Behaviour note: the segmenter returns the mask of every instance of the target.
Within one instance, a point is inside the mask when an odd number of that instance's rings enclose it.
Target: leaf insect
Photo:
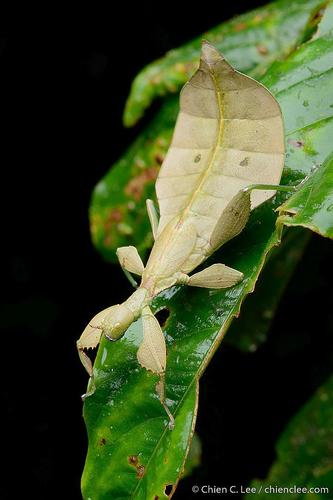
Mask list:
[[[161,402],[169,418],[169,427],[173,429],[174,419],[166,403],[164,383],[167,355],[164,334],[150,307],[152,300],[162,291],[177,284],[216,289],[232,287],[243,279],[242,273],[221,263],[214,264],[195,274],[190,273],[225,243],[240,233],[246,224],[251,210],[273,196],[276,190],[290,190],[290,187],[278,186],[284,163],[284,135],[282,114],[277,101],[265,87],[253,79],[236,71],[209,42],[203,41],[199,68],[181,91],[179,113],[171,145],[163,163],[156,184],[156,191],[159,207],[159,219],[152,200],[147,200],[147,209],[155,241],[145,267],[135,247],[129,246],[117,248],[117,254],[120,264],[125,271],[141,277],[141,284],[124,303],[112,306],[98,313],[88,324],[77,343],[80,358],[89,375],[93,375],[92,363],[84,350],[98,346],[102,335],[113,341],[123,336],[131,323],[141,317],[143,325],[143,339],[137,353],[137,359],[141,366],[160,376],[160,381],[156,388]]]

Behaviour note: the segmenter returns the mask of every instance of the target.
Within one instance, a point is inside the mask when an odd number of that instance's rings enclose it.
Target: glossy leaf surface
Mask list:
[[[309,178],[304,184],[301,190],[288,199],[279,209],[280,214],[279,223],[291,226],[303,226],[325,237],[333,238],[333,156],[331,155]]]

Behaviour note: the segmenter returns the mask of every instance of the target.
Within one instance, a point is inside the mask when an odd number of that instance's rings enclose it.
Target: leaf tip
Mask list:
[[[201,59],[208,64],[214,64],[219,61],[220,61],[222,57],[218,50],[207,40],[203,39],[205,40],[202,40],[201,55]]]

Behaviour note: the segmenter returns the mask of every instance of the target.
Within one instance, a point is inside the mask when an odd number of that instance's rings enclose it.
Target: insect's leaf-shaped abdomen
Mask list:
[[[188,272],[202,261],[203,251],[207,255],[210,250],[210,238],[221,215],[229,202],[240,189],[254,183],[279,184],[284,162],[284,147],[283,124],[280,108],[277,102],[267,89],[254,80],[234,70],[211,44],[204,41],[199,69],[182,90],[180,101],[180,111],[171,145],[161,169],[156,185],[161,217],[158,230],[159,235],[172,218],[181,217],[183,221],[189,220],[195,226],[197,233],[197,242],[187,267]],[[253,191],[251,195],[251,204],[253,208],[272,196],[273,191]]]

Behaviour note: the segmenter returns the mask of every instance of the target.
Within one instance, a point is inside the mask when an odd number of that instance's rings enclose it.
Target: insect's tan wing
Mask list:
[[[143,340],[137,352],[137,357],[140,364],[146,369],[158,374],[164,373],[166,365],[166,347],[163,332],[157,320],[147,307],[142,316],[143,328]]]
[[[158,236],[171,219],[180,215],[183,220],[190,219],[196,227],[198,238],[193,262],[189,263],[189,269],[198,263],[198,257],[204,250],[209,253],[209,245],[210,237],[225,207],[240,189],[254,183],[279,184],[284,162],[284,143],[283,122],[280,108],[277,102],[267,89],[254,80],[236,71],[209,42],[203,42],[200,65],[198,70],[182,90],[180,100],[180,109],[171,145],[162,166],[156,184],[156,189],[160,211]],[[255,207],[273,195],[274,191],[252,191],[251,196],[251,207]]]

